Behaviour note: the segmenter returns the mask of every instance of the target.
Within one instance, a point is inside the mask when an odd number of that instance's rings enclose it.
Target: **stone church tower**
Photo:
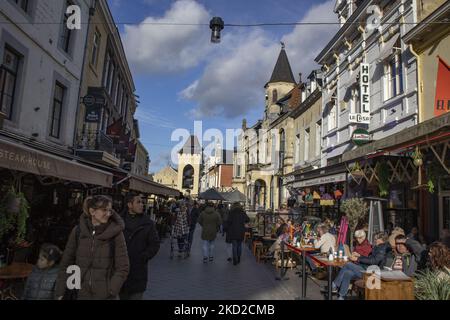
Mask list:
[[[184,194],[188,193],[194,197],[198,196],[199,192],[199,184],[200,180],[201,170],[203,151],[197,137],[193,135],[187,139],[185,144],[178,154],[178,190]]]
[[[265,112],[265,119],[276,118],[280,113],[280,106],[276,104],[277,101],[288,94],[296,86],[296,82],[286,53],[284,44],[282,42],[282,48],[280,53],[276,64],[271,77],[269,81],[265,86],[266,95]]]

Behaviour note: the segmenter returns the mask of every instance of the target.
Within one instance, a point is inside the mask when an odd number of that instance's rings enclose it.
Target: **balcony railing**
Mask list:
[[[113,140],[109,137],[102,131],[89,131],[84,133],[78,137],[78,149],[103,151],[113,155],[115,155],[115,152]]]

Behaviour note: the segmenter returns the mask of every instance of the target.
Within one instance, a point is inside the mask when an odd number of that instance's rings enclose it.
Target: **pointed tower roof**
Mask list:
[[[202,153],[202,149],[199,142],[198,137],[194,135],[191,135],[187,140],[184,145],[182,149],[180,149],[179,153],[182,154],[200,154]]]
[[[270,80],[268,83],[281,82],[292,83],[296,83],[290,64],[286,53],[284,43],[282,43],[282,48],[277,61]]]

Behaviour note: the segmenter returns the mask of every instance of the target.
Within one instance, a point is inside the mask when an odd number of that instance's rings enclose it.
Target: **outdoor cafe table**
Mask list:
[[[288,243],[285,243],[286,247],[291,251],[302,256],[302,290],[301,299],[305,300],[306,296],[306,288],[307,284],[306,273],[306,254],[309,252],[317,251],[318,250],[311,246],[301,247],[297,247],[292,245]]]
[[[327,257],[322,257],[311,255],[311,258],[323,266],[326,266],[328,270],[328,300],[332,300],[332,274],[333,268],[337,267],[338,268],[342,268],[347,264],[350,262],[346,261],[345,261],[341,259],[336,259],[332,261],[329,261]]]
[[[0,280],[5,280],[3,281],[10,282],[16,280],[23,280],[27,278],[31,273],[33,268],[33,264],[21,263],[14,263],[10,265],[0,269]],[[4,300],[9,299],[17,300],[17,298],[14,294],[12,290],[12,285],[8,284],[4,289],[0,289],[0,300]]]

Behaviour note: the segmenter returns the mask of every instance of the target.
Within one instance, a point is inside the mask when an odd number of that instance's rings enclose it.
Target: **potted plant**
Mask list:
[[[415,282],[415,293],[416,299],[421,300],[450,300],[450,277],[440,277],[439,272],[435,272],[428,270],[424,271],[418,272]]]
[[[13,231],[15,232],[14,238],[10,240],[15,244],[19,244],[24,242],[26,231],[26,225],[29,214],[29,204],[23,193],[16,192],[14,188],[9,188],[0,204],[0,240],[6,235]]]
[[[361,219],[365,218],[368,212],[368,208],[367,204],[363,199],[359,198],[352,198],[343,201],[341,206],[341,210],[345,213],[348,219],[349,223],[349,228],[351,232],[350,243],[350,247],[353,252],[353,236],[359,223]]]

